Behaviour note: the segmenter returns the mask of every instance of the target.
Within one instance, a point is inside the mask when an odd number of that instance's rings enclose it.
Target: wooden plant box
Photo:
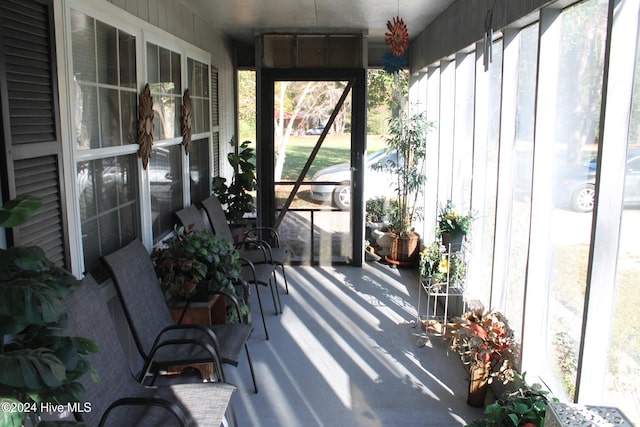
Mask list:
[[[169,306],[173,320],[178,323],[182,315],[181,324],[195,324],[209,326],[215,324],[222,324],[226,323],[226,305],[224,296],[218,295],[210,295],[206,301],[191,301],[185,311],[186,301],[174,300],[169,301]],[[210,381],[214,380],[215,369],[212,363],[172,366],[169,370],[169,374],[177,374],[187,367],[192,367],[198,370],[201,374],[202,378]]]
[[[182,317],[181,324],[197,324],[204,325],[223,324],[227,322],[226,317],[226,309],[225,298],[220,295],[210,295],[206,301],[191,301],[185,312],[186,301],[170,300],[169,306],[173,320],[178,323],[184,311],[184,316]]]

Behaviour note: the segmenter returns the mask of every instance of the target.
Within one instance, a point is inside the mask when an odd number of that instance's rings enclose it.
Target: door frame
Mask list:
[[[273,112],[274,100],[274,82],[279,81],[344,81],[355,80],[352,91],[351,132],[352,198],[351,214],[352,258],[351,265],[361,267],[364,259],[364,198],[363,187],[365,162],[367,111],[366,105],[367,95],[366,68],[330,69],[280,69],[260,68],[256,71],[257,97],[256,119],[257,123],[256,152],[257,156],[257,216],[258,224],[262,226],[270,226],[274,225],[276,208],[274,186],[274,116]]]

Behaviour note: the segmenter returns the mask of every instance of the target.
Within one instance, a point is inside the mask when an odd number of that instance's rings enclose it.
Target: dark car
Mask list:
[[[596,163],[595,159],[591,159],[581,164],[564,170],[554,189],[556,193],[556,199],[559,203],[568,205],[569,208],[578,212],[589,212],[593,210],[595,199],[595,185]],[[624,195],[624,203],[629,206],[634,205],[640,205],[640,150],[634,150],[628,151]]]

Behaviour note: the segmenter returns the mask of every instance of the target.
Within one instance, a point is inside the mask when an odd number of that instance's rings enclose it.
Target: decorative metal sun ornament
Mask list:
[[[396,74],[408,65],[406,54],[403,54],[399,56],[395,56],[390,52],[385,52],[382,58],[382,62],[384,71],[390,74]]]
[[[192,133],[192,108],[189,90],[188,88],[184,91],[182,107],[181,125],[182,143],[184,147],[185,155],[189,153],[191,141]]]
[[[391,21],[387,21],[387,28],[389,31],[385,33],[385,41],[393,55],[400,56],[407,50],[409,43],[409,37],[407,27],[404,22],[403,19],[397,16]]]
[[[148,163],[148,161],[152,154],[154,123],[153,103],[148,83],[139,96],[137,131],[137,142],[139,146],[138,157],[142,159],[143,168],[146,170]]]

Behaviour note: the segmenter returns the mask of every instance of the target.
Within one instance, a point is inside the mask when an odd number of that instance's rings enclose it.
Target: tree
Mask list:
[[[274,118],[276,141],[276,162],[274,168],[274,181],[281,181],[282,172],[286,156],[286,149],[289,138],[293,130],[293,126],[305,100],[313,82],[307,82],[304,87],[301,94],[295,102],[294,110],[285,126],[285,108],[291,99],[287,97],[287,88],[292,82],[279,82],[275,87],[279,86],[279,96],[275,97],[275,101],[278,105],[278,116]]]
[[[282,81],[276,83],[274,89],[274,116],[275,152],[274,178],[277,182],[281,179],[286,160],[286,150],[291,135],[303,132],[312,127],[326,124],[347,83],[343,81]],[[368,105],[370,121],[368,128],[373,133],[381,134],[385,132],[385,127],[394,103],[394,95],[404,99],[408,91],[408,72],[402,72],[392,75],[381,70],[370,70],[368,79],[369,95]],[[238,76],[239,97],[238,102],[241,140],[255,140],[256,112],[256,77],[254,71],[239,71]],[[337,114],[331,130],[338,134],[347,132],[351,125],[351,98],[347,97],[341,111]],[[394,87],[402,88],[400,94],[393,94]]]
[[[238,107],[239,129],[239,140],[243,141],[247,140],[252,141],[256,141],[256,75],[255,71],[242,70],[238,72]]]
[[[286,157],[286,150],[290,136],[296,131],[301,132],[318,124],[322,125],[326,124],[346,86],[346,82],[338,81],[311,81],[307,82],[284,81],[275,83],[275,92],[274,121],[276,141],[276,162],[274,168],[274,178],[276,182],[281,179]],[[341,110],[338,114],[333,124],[333,132],[343,134],[350,120],[347,114],[351,109],[351,102],[348,97]]]

